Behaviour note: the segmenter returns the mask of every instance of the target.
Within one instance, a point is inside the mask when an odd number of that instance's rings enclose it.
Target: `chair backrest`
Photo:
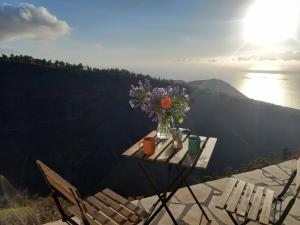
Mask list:
[[[42,162],[38,159],[36,162],[49,186],[50,186],[59,192],[74,204],[77,204],[80,198],[80,195],[78,189],[71,184]]]

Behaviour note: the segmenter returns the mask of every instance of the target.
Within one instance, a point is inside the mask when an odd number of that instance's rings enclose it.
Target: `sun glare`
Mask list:
[[[299,1],[295,0],[256,0],[246,16],[244,23],[244,36],[247,42],[266,45],[267,44],[275,44],[291,38],[295,38],[297,27],[298,13]]]
[[[281,87],[282,83],[281,79],[283,79],[281,74],[273,74],[267,73],[269,74],[255,73],[248,73],[245,78],[243,84],[241,87],[242,94],[243,93],[250,98],[257,100],[268,102],[279,105],[283,105],[285,104],[285,100],[282,85]]]

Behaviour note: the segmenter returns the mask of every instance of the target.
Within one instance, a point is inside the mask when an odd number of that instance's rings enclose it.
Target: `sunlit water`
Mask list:
[[[296,74],[283,74],[261,73],[246,73],[234,81],[233,80],[232,85],[234,86],[245,95],[250,98],[271,103],[278,105],[299,109],[300,109],[300,77]]]
[[[197,80],[218,79],[222,80],[228,83],[234,87],[246,96],[253,99],[270,103],[277,105],[298,109],[300,110],[300,72],[297,74],[288,73],[282,74],[284,73],[248,72],[224,71],[224,73],[220,72],[213,73],[209,74],[201,74],[200,76],[196,76],[189,78],[192,80]]]

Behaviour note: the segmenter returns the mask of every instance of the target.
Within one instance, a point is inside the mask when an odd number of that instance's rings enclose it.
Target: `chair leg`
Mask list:
[[[61,215],[63,223],[64,222],[68,220],[68,217],[64,211],[57,196],[58,195],[56,195],[54,190],[50,190],[52,191],[52,197],[59,212]]]
[[[295,202],[297,196],[296,196],[290,200],[283,212],[279,219],[275,224],[278,225],[282,225],[283,223],[283,222],[289,213]]]
[[[298,170],[294,170],[291,175],[288,181],[285,185],[282,191],[277,197],[277,199],[282,200],[282,198],[286,193],[291,185],[296,175],[297,171]]]
[[[225,210],[231,219],[232,221],[235,225],[239,225],[239,223],[237,221],[231,213],[226,210]],[[249,223],[251,221],[249,219],[245,218],[244,220],[240,225],[245,225]]]
[[[235,225],[240,225],[238,223],[231,213],[226,210],[225,210],[231,219],[232,221]]]
[[[249,219],[245,218],[244,223],[243,221],[242,225],[245,225],[249,223],[251,221]]]
[[[64,221],[68,224],[73,225],[78,225],[78,223],[77,223],[71,218],[68,219],[70,220]]]

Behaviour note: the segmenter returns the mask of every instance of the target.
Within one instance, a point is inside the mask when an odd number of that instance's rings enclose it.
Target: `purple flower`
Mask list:
[[[140,80],[137,86],[131,85],[131,88],[129,92],[130,99],[129,103],[132,108],[136,108],[140,107],[142,111],[148,114],[152,121],[157,122],[158,116],[163,117],[174,117],[178,119],[178,121],[183,121],[183,116],[184,118],[186,113],[190,110],[188,103],[189,103],[189,95],[186,94],[186,89],[178,86],[172,86],[170,85],[164,88],[158,87],[152,88],[149,80],[145,80],[143,84]],[[166,97],[171,98],[171,107],[167,108],[162,107],[161,100]]]

